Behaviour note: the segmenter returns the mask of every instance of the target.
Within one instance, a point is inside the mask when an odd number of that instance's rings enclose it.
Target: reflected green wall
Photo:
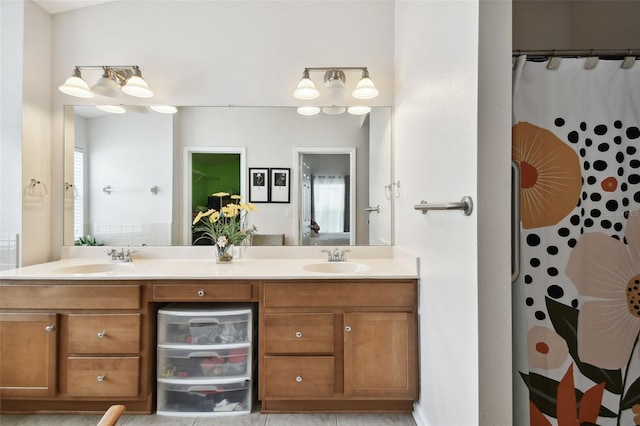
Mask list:
[[[221,192],[226,192],[230,194],[240,194],[240,154],[195,153],[192,153],[192,197],[193,209],[195,210],[197,206],[207,206],[208,196],[214,193]]]

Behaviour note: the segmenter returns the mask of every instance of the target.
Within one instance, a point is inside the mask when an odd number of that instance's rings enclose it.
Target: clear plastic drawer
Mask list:
[[[157,364],[158,368],[157,377],[160,379],[167,378],[188,380],[193,379],[209,379],[219,377],[229,377],[233,376],[246,377],[251,377],[251,350],[249,345],[237,347],[206,349],[199,348],[187,349],[176,349],[158,348]]]
[[[182,384],[159,382],[157,388],[158,397],[157,414],[172,416],[198,416],[202,417],[222,415],[245,414],[251,412],[251,381],[209,384]]]
[[[235,308],[218,308],[177,305],[171,305],[158,311],[158,346],[210,345],[252,343],[252,308],[241,309]]]

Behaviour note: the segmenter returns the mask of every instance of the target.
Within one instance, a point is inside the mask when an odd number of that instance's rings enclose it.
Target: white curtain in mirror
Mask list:
[[[313,176],[313,209],[314,219],[318,224],[322,232],[336,233],[345,231],[345,193],[346,189],[344,176]]]

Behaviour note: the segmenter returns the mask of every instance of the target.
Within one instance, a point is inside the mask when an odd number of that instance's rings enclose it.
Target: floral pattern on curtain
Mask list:
[[[559,70],[546,69],[546,62],[532,62],[520,57],[514,74],[512,158],[520,167],[521,273],[514,285],[520,298],[514,301],[514,315],[526,315],[526,368],[519,368],[518,374],[529,390],[529,416],[531,425],[640,425],[640,363],[638,339],[640,332],[640,100],[640,65],[635,63],[635,69],[620,69],[621,61],[600,60],[595,69],[584,69],[584,58],[562,59]]]

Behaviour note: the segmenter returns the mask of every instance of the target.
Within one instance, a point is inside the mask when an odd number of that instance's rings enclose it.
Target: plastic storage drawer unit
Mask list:
[[[247,377],[251,376],[249,359],[251,355],[249,345],[244,347],[212,349],[207,350],[194,348],[186,349],[176,349],[158,348],[158,378],[208,379],[219,377],[227,377],[232,376]]]
[[[201,417],[250,413],[252,406],[253,340],[254,330],[253,311],[250,306],[232,306],[195,303],[191,304],[173,304],[158,310],[157,387],[157,414],[171,416],[196,416]]]
[[[158,404],[157,408],[158,414],[179,416],[188,415],[192,413],[202,417],[204,412],[212,415],[233,414],[243,414],[251,411],[251,385],[250,381],[239,382],[208,384],[168,383],[158,382]]]

